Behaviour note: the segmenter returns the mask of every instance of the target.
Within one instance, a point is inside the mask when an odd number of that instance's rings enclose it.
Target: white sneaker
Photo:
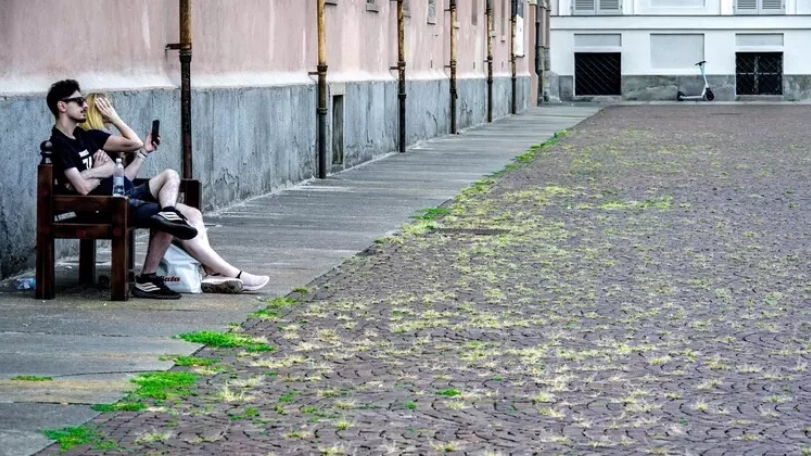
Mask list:
[[[243,281],[237,278],[226,277],[219,275],[208,275],[202,279],[201,287],[203,292],[212,293],[236,294],[243,291]]]
[[[269,282],[270,278],[267,276],[258,276],[244,272],[241,272],[239,276],[243,283],[243,291],[254,291],[259,290],[265,287]]]

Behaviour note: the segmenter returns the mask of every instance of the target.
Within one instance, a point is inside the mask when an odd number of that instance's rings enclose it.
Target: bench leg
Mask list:
[[[35,298],[40,299],[49,300],[55,298],[55,277],[54,238],[43,234],[38,235],[36,250],[36,271]]]
[[[129,297],[129,280],[127,234],[119,236],[114,236],[112,240],[112,254],[111,275],[112,301],[127,301]]]
[[[130,281],[135,281],[135,251],[136,253],[135,244],[135,240],[136,230],[129,230],[128,239],[128,264],[127,262],[128,270],[128,276]]]
[[[79,278],[80,284],[91,285],[95,283],[96,279],[96,256],[97,252],[95,239],[82,239],[80,242]]]

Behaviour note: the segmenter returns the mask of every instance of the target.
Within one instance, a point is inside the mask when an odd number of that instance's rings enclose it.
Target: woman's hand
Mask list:
[[[153,137],[151,132],[147,134],[145,142],[144,149],[147,154],[154,152],[158,147],[160,143],[160,136]]]
[[[95,98],[95,104],[101,115],[105,123],[115,123],[116,120],[120,120],[117,113],[107,98],[101,97]]]

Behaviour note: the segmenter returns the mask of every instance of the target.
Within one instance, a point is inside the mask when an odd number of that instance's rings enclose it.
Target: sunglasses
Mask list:
[[[63,99],[61,101],[68,103],[72,102],[76,102],[80,107],[86,103],[86,99],[84,97],[80,96],[76,97]]]

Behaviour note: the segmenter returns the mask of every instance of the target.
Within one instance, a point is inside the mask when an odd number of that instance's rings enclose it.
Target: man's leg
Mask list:
[[[160,206],[161,210],[151,218],[152,224],[151,228],[169,233],[179,239],[192,239],[197,235],[197,231],[176,208],[179,192],[180,177],[174,170],[167,169],[149,180],[148,184],[134,188],[128,197],[146,201],[154,201]]]
[[[134,285],[132,292],[133,296],[150,299],[161,299],[168,300],[179,299],[181,295],[167,287],[164,281],[164,277],[157,276],[156,272],[159,264],[170,244],[173,238],[170,234],[151,230],[149,244],[141,275],[137,276]]]
[[[173,237],[168,233],[151,230],[150,234],[150,238],[147,251],[142,270],[142,275],[147,275],[156,273],[160,262],[171,244]]]
[[[151,229],[148,248],[141,275],[137,276],[133,285],[132,294],[136,297],[152,299],[180,299],[180,294],[166,287],[163,277],[156,276],[157,270],[160,262],[171,243],[173,238],[171,234]],[[130,198],[131,223],[137,228],[150,228],[155,223],[151,220],[160,210],[157,204]]]
[[[175,170],[167,169],[149,180],[149,189],[154,198],[158,201],[162,208],[174,207],[177,203],[179,196],[180,177]]]

